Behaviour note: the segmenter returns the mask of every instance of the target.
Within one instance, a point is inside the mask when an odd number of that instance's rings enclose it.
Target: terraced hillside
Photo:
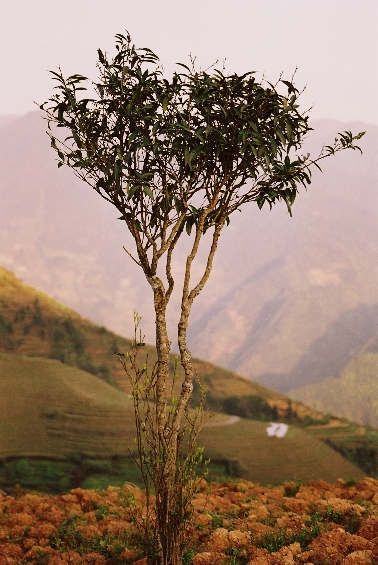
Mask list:
[[[14,274],[0,266],[0,352],[42,357],[59,360],[68,365],[75,366],[119,387],[127,393],[131,393],[129,384],[115,351],[128,351],[131,347],[131,341],[115,334],[84,319],[80,315],[39,291],[22,283]],[[276,406],[280,417],[284,418],[287,412],[298,414],[299,421],[307,418],[322,419],[322,414],[309,409],[299,402],[292,403],[288,397],[242,377],[233,372],[194,358],[194,367],[200,381],[215,402],[231,395],[259,397],[271,406]],[[150,360],[153,364],[156,358],[153,346],[147,348],[150,352]]]
[[[135,433],[132,402],[128,395],[84,371],[66,365],[59,361],[8,354],[0,354],[0,460],[36,458],[43,460],[68,461],[108,460],[127,457],[129,450],[135,452]],[[359,479],[363,476],[362,472],[322,442],[291,425],[285,438],[269,437],[267,433],[267,423],[235,418],[220,414],[211,420],[209,413],[198,441],[205,447],[205,455],[213,461],[213,474],[238,476],[268,484],[299,478],[303,480],[322,478],[334,482],[338,477]]]
[[[76,454],[82,454],[88,457],[108,458],[117,454],[127,453],[127,449],[132,443],[134,428],[132,402],[126,394],[90,374],[73,367],[67,366],[59,361],[15,355],[0,354],[0,458],[21,457],[30,456],[57,459],[67,459]]]
[[[114,475],[114,460],[127,457],[129,449],[133,450],[135,434],[129,384],[114,352],[127,350],[132,346],[130,341],[94,324],[34,289],[25,285],[11,273],[0,267],[0,374],[0,457],[5,475],[15,478],[18,474],[4,469],[10,461],[26,457],[71,462],[75,467],[76,485],[94,474],[102,482],[105,468],[107,476]],[[194,365],[201,383],[206,388],[208,407],[219,414],[201,432],[200,440],[212,462],[213,473],[218,476],[237,475],[267,483],[273,483],[294,478],[308,479],[320,477],[332,481],[339,477],[358,478],[363,473],[324,443],[328,436],[328,428],[322,428],[321,441],[310,436],[331,419],[283,395],[214,365],[195,359]],[[289,432],[286,438],[267,437],[267,421],[278,421],[289,423]],[[357,426],[357,430],[348,427],[347,438],[359,438],[366,429]],[[118,479],[125,480],[125,469],[121,468]],[[155,360],[154,349],[149,347],[151,362]],[[300,430],[311,424],[317,424],[314,429]],[[378,440],[369,438],[369,442],[378,445]],[[234,416],[232,425],[229,414]],[[349,457],[351,452],[342,452]]]

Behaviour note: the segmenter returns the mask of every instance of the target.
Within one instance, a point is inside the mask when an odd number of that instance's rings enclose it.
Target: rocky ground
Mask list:
[[[199,491],[194,498],[192,521],[187,525],[184,565],[378,565],[378,480],[366,478],[356,485],[341,480],[332,485],[320,481],[301,484],[294,482],[270,488],[243,481],[222,484],[201,482]],[[101,492],[74,489],[68,495],[50,496],[23,492],[19,487],[12,497],[0,493],[0,565],[14,565],[28,563],[39,565],[81,564],[86,565],[109,565],[125,563],[146,564],[137,525],[146,515],[144,492],[132,485],[127,484],[122,488],[111,487]]]

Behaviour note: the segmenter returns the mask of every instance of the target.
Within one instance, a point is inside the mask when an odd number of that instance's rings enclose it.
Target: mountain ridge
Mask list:
[[[291,397],[305,403],[320,411],[325,410],[343,418],[352,419],[358,423],[378,427],[378,386],[377,382],[378,364],[378,330],[373,336],[369,338],[355,355],[339,370],[314,383],[305,385],[289,392]]]

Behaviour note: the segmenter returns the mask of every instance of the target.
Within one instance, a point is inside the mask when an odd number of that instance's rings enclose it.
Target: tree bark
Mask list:
[[[182,538],[181,517],[177,513],[176,471],[177,449],[177,434],[172,434],[170,428],[167,424],[167,385],[169,374],[170,350],[170,342],[168,336],[166,320],[166,294],[163,282],[155,275],[149,280],[154,292],[154,300],[156,331],[157,369],[156,394],[156,417],[157,439],[154,456],[155,477],[156,513],[157,527],[160,550],[159,554],[153,557],[153,561],[158,565],[182,565]]]

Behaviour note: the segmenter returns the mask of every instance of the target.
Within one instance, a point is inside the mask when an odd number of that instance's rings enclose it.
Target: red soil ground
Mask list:
[[[201,565],[378,565],[378,481],[367,477],[358,484],[348,485],[340,479],[334,486],[321,481],[300,485],[292,483],[270,488],[243,481],[235,483],[208,484],[203,480],[193,502],[193,517],[186,529],[185,564]],[[66,495],[54,496],[17,492],[15,496],[0,495],[0,565],[15,565],[27,563],[38,565],[62,565],[66,564],[107,565],[126,563],[145,564],[135,519],[145,519],[144,493],[132,484],[121,488],[112,487],[100,492],[75,489]]]

